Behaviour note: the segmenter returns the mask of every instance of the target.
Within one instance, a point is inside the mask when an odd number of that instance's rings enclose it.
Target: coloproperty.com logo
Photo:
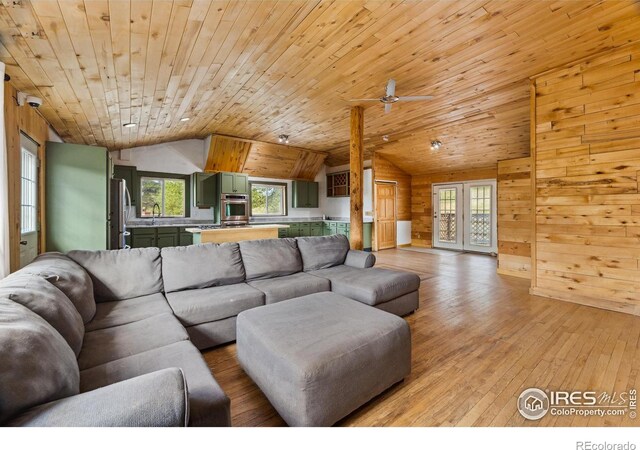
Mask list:
[[[637,415],[637,389],[621,392],[615,392],[544,390],[536,388],[524,389],[518,399],[517,404],[520,414],[528,420],[540,420],[548,414],[555,416],[596,416],[600,417],[611,416],[627,416],[634,420]]]

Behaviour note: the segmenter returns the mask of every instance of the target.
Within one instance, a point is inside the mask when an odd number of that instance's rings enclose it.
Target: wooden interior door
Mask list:
[[[396,185],[391,183],[385,183],[375,182],[376,225],[376,233],[377,249],[380,250],[396,247]]]

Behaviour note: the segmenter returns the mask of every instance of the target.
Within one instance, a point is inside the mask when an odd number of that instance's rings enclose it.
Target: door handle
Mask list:
[[[28,243],[28,241],[24,240],[22,241],[20,241],[20,245],[26,246]]]

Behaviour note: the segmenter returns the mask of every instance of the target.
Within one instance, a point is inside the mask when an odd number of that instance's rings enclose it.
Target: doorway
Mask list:
[[[375,182],[375,233],[377,246],[377,250],[387,249],[396,247],[396,229],[397,225],[396,208],[396,183]]]
[[[497,237],[496,180],[481,180],[477,181],[459,183],[439,184],[433,185],[433,207],[434,211],[433,236],[433,247],[457,250],[463,250],[487,253],[497,253]]]
[[[38,254],[39,231],[38,210],[38,144],[21,132],[20,138],[21,154],[21,204],[20,227],[21,231],[20,240],[20,266],[21,268],[30,263]]]

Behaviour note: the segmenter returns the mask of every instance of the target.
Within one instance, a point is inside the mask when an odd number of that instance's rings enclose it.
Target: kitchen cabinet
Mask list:
[[[327,174],[327,197],[345,197],[349,196],[350,180],[350,171],[342,171],[344,172],[339,172]]]
[[[195,206],[199,208],[210,208],[215,206],[217,201],[216,188],[216,178],[214,174],[198,172],[192,174],[193,197]]]
[[[217,184],[220,194],[249,194],[249,184],[248,175],[240,173],[221,172],[217,174]]]
[[[192,245],[193,241],[193,234],[186,232],[186,227],[140,227],[130,229],[131,236],[131,247],[135,248],[156,247],[160,248],[178,246]]]
[[[101,250],[108,249],[110,245],[110,180],[112,176],[112,163],[106,147],[101,147],[51,142],[47,142],[45,156],[45,189],[46,197],[42,206],[46,212],[46,251],[66,252],[77,249],[92,250]]]
[[[292,208],[317,208],[319,204],[319,187],[317,182],[303,181],[296,181],[298,180],[292,182]]]
[[[138,196],[136,195],[138,186],[137,187],[138,179],[137,174],[137,170],[135,166],[131,166],[115,165],[113,171],[113,178],[119,179],[123,179],[129,192],[130,196],[131,206],[136,206]]]
[[[131,237],[131,248],[157,247],[157,240],[156,235],[158,229],[150,227],[151,228],[136,228],[130,229]]]

